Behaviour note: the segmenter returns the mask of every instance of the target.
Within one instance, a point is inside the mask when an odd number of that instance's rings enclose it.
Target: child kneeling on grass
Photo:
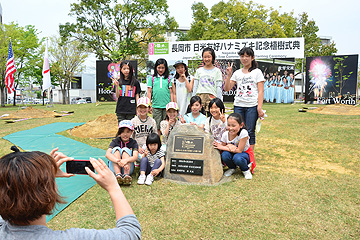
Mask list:
[[[221,140],[221,144],[214,140],[213,147],[223,151],[221,154],[221,160],[230,168],[224,174],[225,178],[231,176],[235,171],[238,165],[244,175],[245,179],[252,179],[252,173],[255,166],[255,160],[253,151],[249,143],[249,135],[246,129],[244,121],[242,117],[239,113],[233,113],[228,116],[227,122],[227,131],[223,133]]]
[[[116,138],[112,140],[106,153],[105,157],[110,160],[109,165],[110,170],[114,171],[116,177],[119,184],[130,185],[132,181],[131,176],[134,170],[134,163],[138,157],[138,145],[136,141],[131,138],[134,128],[130,120],[122,120],[119,124],[119,129],[116,135]]]
[[[165,165],[165,152],[159,148],[161,148],[161,141],[159,135],[155,133],[152,133],[148,135],[146,142],[147,149],[144,154],[140,164],[140,175],[138,179],[138,184],[143,185],[141,184],[151,185],[153,181],[155,176],[156,176],[164,169]]]

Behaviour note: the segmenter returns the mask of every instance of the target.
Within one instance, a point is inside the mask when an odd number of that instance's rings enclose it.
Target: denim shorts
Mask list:
[[[111,153],[113,154],[117,151],[118,151],[120,152],[120,156],[122,156],[122,154],[124,151],[130,156],[132,156],[132,150],[128,149],[130,148],[125,147],[121,149],[120,147],[115,147],[113,148]],[[114,164],[113,162],[109,160],[108,165],[109,168],[114,174],[115,172],[113,165]],[[130,174],[128,175],[132,175],[133,171],[134,173],[134,169],[135,167],[134,162],[132,162],[130,168]],[[123,168],[121,168],[121,173],[123,173]]]

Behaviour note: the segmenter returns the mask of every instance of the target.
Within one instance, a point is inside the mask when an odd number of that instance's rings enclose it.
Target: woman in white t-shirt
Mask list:
[[[233,88],[236,83],[237,85],[237,89],[234,102],[234,112],[241,114],[248,129],[250,139],[249,141],[252,149],[254,149],[255,143],[255,128],[257,119],[263,117],[264,115],[262,108],[264,89],[264,77],[255,60],[254,52],[250,47],[245,47],[239,51],[240,60],[244,67],[233,73],[232,65],[228,64],[227,73],[227,77],[225,81],[224,90],[228,91]]]
[[[256,165],[253,151],[249,143],[249,135],[242,117],[239,113],[233,113],[228,116],[227,122],[227,131],[222,134],[221,143],[214,141],[214,147],[222,151],[221,156],[221,160],[230,168],[224,174],[224,176],[228,177],[232,175],[235,171],[238,165],[244,175],[246,179],[252,179],[252,172]]]

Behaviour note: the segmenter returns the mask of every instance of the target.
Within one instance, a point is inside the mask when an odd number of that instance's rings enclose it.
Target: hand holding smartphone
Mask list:
[[[94,168],[90,162],[90,160],[75,160],[74,158],[74,160],[66,162],[66,172],[72,174],[80,174],[87,175],[87,173],[85,169],[85,167],[87,167],[94,172],[95,172]]]

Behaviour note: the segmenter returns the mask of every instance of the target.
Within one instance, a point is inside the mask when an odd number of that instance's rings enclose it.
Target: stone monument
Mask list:
[[[189,183],[202,184],[214,184],[220,181],[223,174],[223,170],[221,162],[221,157],[219,151],[213,147],[213,137],[197,127],[198,126],[187,124],[182,124],[172,130],[168,139],[167,147],[165,171],[164,179],[167,179]]]

